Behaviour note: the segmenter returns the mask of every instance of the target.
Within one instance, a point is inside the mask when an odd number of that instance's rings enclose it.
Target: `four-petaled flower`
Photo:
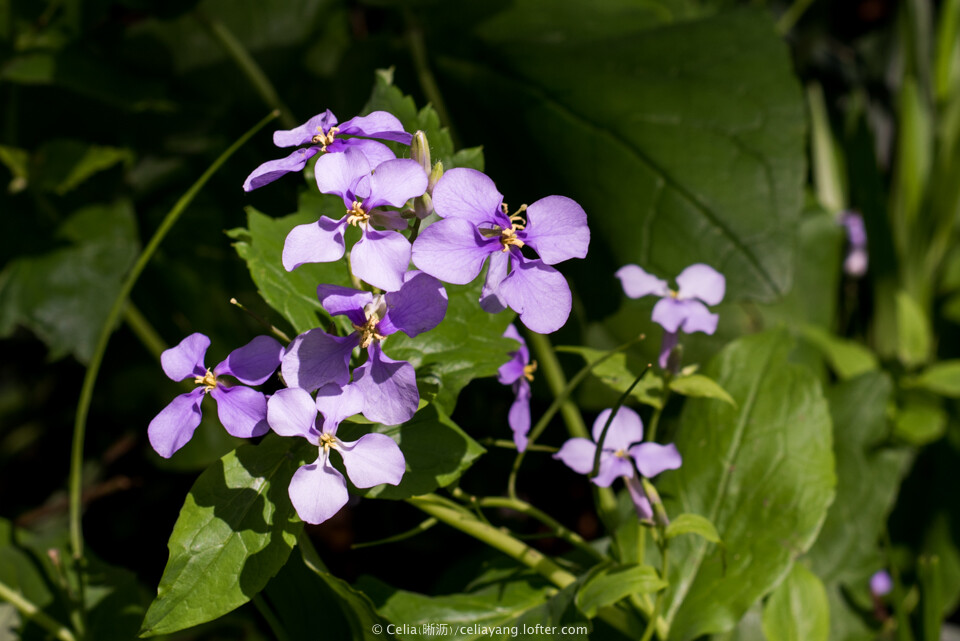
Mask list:
[[[427,188],[428,178],[418,163],[410,159],[394,159],[378,164],[371,175],[372,166],[361,152],[349,150],[344,153],[324,156],[317,162],[315,174],[321,193],[340,195],[346,207],[346,215],[338,221],[323,215],[317,222],[297,226],[287,235],[282,254],[282,263],[288,272],[302,264],[313,262],[330,262],[340,259],[345,251],[344,233],[348,225],[356,225],[364,231],[362,237],[352,248],[350,257],[353,273],[362,280],[376,287],[390,291],[399,289],[410,261],[411,247],[406,237],[396,231],[407,227],[407,222],[398,211],[382,209],[387,206],[400,207],[410,199],[422,195]],[[376,231],[371,225],[383,226],[387,231]]]
[[[330,450],[336,450],[340,453],[349,478],[356,488],[367,488],[382,484],[398,485],[405,471],[405,459],[396,442],[384,434],[370,433],[353,442],[342,441],[335,435],[341,421],[360,412],[363,405],[362,393],[354,386],[327,385],[319,389],[315,401],[306,390],[295,388],[283,389],[272,395],[267,404],[267,417],[271,428],[280,435],[303,437],[319,448],[318,458],[312,463],[300,467],[293,475],[288,491],[292,503],[301,519],[309,523],[318,524],[335,515],[348,501],[347,485],[343,475],[333,467],[330,461]]]
[[[653,307],[652,320],[663,327],[664,333],[659,360],[660,367],[666,368],[670,353],[677,342],[678,332],[691,333],[695,332],[714,333],[718,322],[718,315],[710,312],[706,305],[719,305],[725,294],[725,277],[707,264],[695,264],[684,269],[676,279],[679,289],[674,291],[668,287],[667,282],[648,273],[638,266],[631,264],[621,268],[615,274],[621,281],[625,294],[631,298],[639,298],[649,295],[662,297]]]
[[[643,425],[638,413],[627,407],[620,407],[610,424],[602,444],[597,475],[591,480],[598,486],[609,487],[617,477],[623,477],[639,514],[641,518],[650,519],[654,513],[634,472],[634,463],[642,477],[651,478],[666,470],[678,469],[683,461],[674,444],[666,445],[650,442],[643,443]],[[598,445],[605,426],[612,413],[612,409],[605,409],[597,418],[592,427],[593,441],[579,437],[568,440],[554,456],[578,473],[587,474],[592,473]]]
[[[398,291],[375,295],[369,292],[333,285],[319,285],[318,296],[324,309],[333,316],[346,314],[356,330],[346,337],[333,336],[320,329],[310,330],[298,336],[292,341],[282,359],[281,372],[288,386],[299,387],[311,391],[330,383],[346,385],[350,379],[349,363],[353,349],[358,346],[367,350],[368,360],[353,371],[353,384],[363,395],[363,415],[373,421],[390,425],[400,424],[413,416],[419,404],[414,368],[406,361],[395,361],[384,355],[380,342],[399,330],[411,337],[432,329],[443,320],[447,305],[447,294],[438,280],[419,271],[412,271],[405,274],[404,282]]]
[[[515,397],[508,414],[508,422],[513,432],[513,439],[518,451],[523,452],[526,448],[528,441],[527,435],[531,428],[530,407],[531,390],[530,385],[537,366],[536,362],[530,363],[530,356],[525,341],[514,325],[510,323],[502,337],[513,339],[519,342],[519,347],[516,351],[510,352],[511,359],[498,368],[498,379],[501,384],[512,385]]]
[[[266,420],[266,401],[263,394],[246,386],[263,384],[277,370],[283,349],[279,342],[269,336],[258,336],[246,345],[233,351],[211,371],[203,365],[206,352],[211,340],[201,333],[194,333],[184,339],[175,347],[165,350],[161,356],[161,365],[166,375],[176,382],[192,377],[198,388],[176,397],[149,423],[148,438],[155,451],[167,459],[190,440],[201,419],[200,405],[204,396],[209,393],[217,403],[219,419],[229,434],[239,437],[260,436],[268,431]],[[245,384],[233,386],[224,384],[220,377],[231,376]]]
[[[393,141],[409,145],[413,135],[405,132],[401,123],[395,116],[383,111],[373,112],[366,116],[357,116],[337,126],[337,118],[328,110],[315,116],[302,125],[291,130],[276,130],[273,136],[274,144],[279,147],[310,145],[298,149],[287,157],[265,162],[255,169],[245,180],[243,188],[248,192],[274,181],[287,173],[303,170],[308,160],[320,152],[343,152],[351,148],[362,152],[373,166],[394,158],[394,153],[385,145],[370,138]]]
[[[412,256],[414,264],[423,271],[449,283],[468,284],[479,274],[485,261],[490,258],[485,284],[481,296],[481,307],[493,314],[509,307],[518,313],[522,322],[533,331],[544,334],[556,331],[565,323],[571,308],[571,294],[565,279],[552,265],[571,258],[586,257],[590,238],[585,212],[575,201],[562,196],[548,196],[518,210],[511,216],[493,181],[480,171],[464,168],[455,168],[445,173],[436,186],[432,196],[435,212],[442,218],[425,229],[414,242]],[[527,258],[520,250],[526,245],[538,253],[539,259]],[[526,214],[525,224],[521,212]]]

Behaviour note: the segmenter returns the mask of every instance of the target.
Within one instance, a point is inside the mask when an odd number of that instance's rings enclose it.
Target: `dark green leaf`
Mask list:
[[[876,356],[867,348],[854,341],[837,337],[825,329],[811,325],[806,325],[801,328],[801,335],[821,352],[839,378],[848,379],[879,368]]]
[[[133,152],[127,149],[94,145],[75,140],[53,140],[42,145],[33,155],[29,180],[31,185],[36,189],[54,192],[59,195],[64,195],[95,174],[119,163],[130,166],[134,159]]]
[[[281,438],[270,434],[258,445],[245,445],[228,454],[200,475],[187,497],[169,541],[170,556],[159,586],[157,598],[151,605],[143,622],[141,636],[148,636],[169,633],[215,619],[245,603],[260,591],[287,560],[302,526],[288,497],[287,488],[295,470],[306,461],[310,447],[303,439]]]
[[[698,514],[685,513],[672,518],[670,523],[666,530],[665,535],[669,539],[685,534],[694,534],[712,543],[722,543],[714,525],[706,518]]]
[[[602,362],[591,370],[592,375],[612,389],[620,393],[625,392],[635,380],[646,368],[628,360],[627,354],[617,353]],[[647,373],[633,389],[630,396],[638,402],[643,403],[658,409],[662,408],[662,401],[663,379],[653,373]],[[605,355],[604,351],[587,347],[571,346],[559,346],[556,351],[579,354],[587,364],[594,362]]]
[[[632,594],[643,594],[657,592],[667,587],[666,582],[660,578],[656,570],[650,565],[633,565],[604,569],[591,576],[578,591],[576,598],[577,607],[589,618],[594,618],[598,609],[615,603]]]
[[[735,406],[735,402],[729,394],[713,380],[705,376],[697,374],[683,376],[673,379],[668,383],[671,390],[679,394],[690,397],[709,398],[723,401]]]
[[[960,398],[960,360],[947,360],[933,364],[917,376],[907,381],[910,387],[918,387],[951,398]]]
[[[829,637],[829,605],[826,591],[820,579],[801,564],[795,563],[787,577],[774,591],[765,605],[763,613],[763,630],[768,641],[827,641]]]

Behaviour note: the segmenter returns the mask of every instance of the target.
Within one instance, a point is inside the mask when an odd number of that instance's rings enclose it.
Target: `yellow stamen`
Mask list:
[[[516,237],[516,232],[525,229],[524,217],[521,215],[527,208],[527,204],[522,204],[515,214],[508,216],[511,226],[509,229],[502,229],[500,233],[500,241],[502,245],[502,251],[507,252],[510,246],[522,247],[526,244],[522,240]],[[505,203],[501,205],[504,215],[508,214],[508,209]]]
[[[200,385],[204,385],[204,391],[207,392],[211,391],[217,387],[217,379],[210,369],[207,369],[205,376],[195,376],[195,384]]]
[[[533,374],[537,369],[538,365],[536,361],[535,361],[523,367],[523,375],[528,381],[532,382],[534,379]]]
[[[324,433],[320,435],[320,446],[327,454],[331,448],[337,448],[337,441],[336,437],[332,434],[328,433]]]
[[[358,226],[367,222],[370,218],[369,214],[362,208],[362,204],[358,201],[354,201],[352,205],[351,209],[347,210],[347,224],[349,225]]]
[[[314,144],[321,144],[321,151],[326,152],[328,146],[332,144],[336,135],[339,131],[338,127],[331,127],[326,134],[323,133],[322,128],[318,126],[317,129],[319,133],[313,136],[311,142]]]
[[[374,341],[378,342],[384,340],[386,336],[379,334],[377,329],[380,319],[375,313],[362,325],[353,324],[353,328],[360,334],[360,348],[366,348]]]
[[[629,456],[627,452],[622,449],[620,449],[615,452],[615,456],[619,458],[626,458]]]
[[[671,289],[672,290],[668,290],[670,298],[677,299],[679,298],[679,292]]]

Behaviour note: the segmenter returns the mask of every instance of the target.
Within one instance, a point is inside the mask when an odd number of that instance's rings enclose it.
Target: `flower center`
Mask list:
[[[320,436],[320,442],[319,446],[323,449],[325,453],[329,453],[329,449],[335,449],[338,443],[338,439],[332,434],[328,433],[322,433]]]
[[[195,376],[195,384],[200,385],[204,385],[204,391],[209,392],[216,388],[217,384],[217,378],[210,369],[207,369],[205,376]]]
[[[363,325],[353,324],[353,328],[359,333],[360,339],[360,347],[365,348],[375,341],[379,342],[387,337],[378,332],[378,325],[380,321],[386,313],[386,306],[382,295],[378,295],[369,303],[364,308],[364,313],[367,320]]]
[[[529,364],[524,366],[523,371],[523,375],[528,381],[532,382],[534,378],[532,373],[535,372],[538,366],[537,362],[533,360],[533,362]]]
[[[668,292],[669,297],[675,299],[679,299],[679,292],[675,290],[669,289]]]
[[[313,136],[311,143],[321,145],[321,151],[326,152],[327,146],[332,144],[336,135],[339,131],[338,127],[332,127],[325,133],[323,132],[321,127],[317,127],[319,133]]]
[[[627,452],[626,451],[622,449],[618,449],[615,453],[614,455],[619,458],[626,458],[629,456]]]
[[[360,224],[367,223],[370,217],[368,212],[363,209],[362,204],[358,201],[354,201],[352,205],[351,209],[347,210],[347,225],[359,226]]]
[[[524,217],[521,214],[526,211],[527,205],[522,204],[515,214],[508,215],[509,210],[507,203],[501,203],[501,210],[506,216],[507,214],[512,227],[500,229],[500,240],[502,247],[501,251],[507,252],[510,246],[522,247],[526,244],[516,236],[516,232],[525,229]]]

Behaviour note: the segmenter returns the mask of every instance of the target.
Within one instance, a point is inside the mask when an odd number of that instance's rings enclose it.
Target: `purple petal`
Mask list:
[[[384,111],[374,111],[367,115],[355,117],[344,122],[339,129],[342,134],[355,135],[394,141],[409,145],[412,139],[412,134],[405,132],[402,124],[394,115]]]
[[[308,160],[318,153],[319,149],[315,147],[308,147],[296,150],[286,157],[265,162],[256,168],[246,179],[243,186],[244,191],[249,192],[274,181],[288,173],[302,171]]]
[[[348,209],[352,206],[355,195],[355,188],[360,179],[368,175],[371,170],[370,164],[364,154],[359,149],[348,149],[343,153],[324,154],[317,162],[314,169],[316,182],[321,193],[340,195]]]
[[[364,307],[374,300],[373,293],[335,285],[320,284],[317,289],[317,294],[322,307],[332,316],[341,315],[347,315],[351,322],[358,325],[363,325],[366,321]]]
[[[698,299],[709,305],[719,304],[723,300],[725,293],[725,277],[707,264],[694,264],[683,270],[676,280],[679,287],[678,295],[680,299]]]
[[[551,265],[573,258],[584,258],[587,254],[590,238],[590,234],[585,211],[572,199],[562,196],[549,196],[533,203],[526,210],[528,223],[525,229],[517,233],[518,237],[535,249],[544,263]]]
[[[190,440],[201,420],[201,413],[200,406],[204,393],[204,388],[198,388],[190,392],[176,396],[150,423],[148,429],[148,436],[152,447],[162,457],[169,458]]]
[[[643,424],[638,414],[629,407],[621,406],[618,410],[611,423],[602,447],[606,450],[627,450],[631,444],[643,441]],[[599,414],[592,427],[592,435],[595,442],[599,442],[604,427],[612,412],[612,409],[606,409]]]
[[[669,288],[666,281],[655,277],[636,265],[630,264],[619,269],[614,275],[620,279],[625,293],[629,298],[640,298],[651,294],[663,297],[669,295]]]
[[[678,342],[678,334],[675,332],[669,332],[665,330],[663,335],[659,354],[658,363],[662,369],[666,369],[668,365],[670,354],[676,346]]]
[[[388,292],[385,296],[387,311],[379,326],[380,333],[386,335],[401,331],[411,337],[430,330],[437,326],[444,318],[448,304],[447,294],[441,283],[435,278],[418,270],[405,273],[403,286],[398,291]]]
[[[373,140],[360,138],[337,138],[332,144],[327,146],[327,153],[341,153],[345,152],[349,149],[358,150],[366,157],[370,167],[375,167],[384,162],[395,159],[397,157],[391,149],[382,143]]]
[[[280,389],[267,400],[267,420],[271,428],[279,435],[289,437],[301,437],[305,438],[314,445],[319,445],[319,434],[315,428],[317,416],[317,408],[312,397],[305,389],[295,388]]]
[[[210,393],[217,402],[219,420],[228,433],[236,437],[245,438],[260,436],[268,432],[269,428],[267,421],[267,404],[264,394],[245,386],[225,387],[218,384]]]
[[[529,353],[525,341],[518,331],[515,326],[511,323],[504,332],[503,337],[515,340],[519,342],[519,348],[515,351],[509,352],[511,359],[498,368],[498,382],[505,385],[511,385],[524,375],[524,369],[529,361]]]
[[[323,425],[322,432],[327,433],[335,433],[338,426],[343,420],[362,412],[363,408],[363,396],[360,390],[354,385],[339,386],[334,384],[328,384],[318,389],[313,412],[319,411],[323,416]]]
[[[247,344],[232,351],[227,358],[215,367],[214,375],[230,375],[247,385],[260,385],[271,377],[279,365],[284,348],[277,340],[268,336],[262,335],[255,338]]]
[[[853,277],[861,277],[866,274],[868,267],[869,260],[867,251],[863,248],[855,247],[850,250],[845,258],[843,268],[845,273]]]
[[[204,363],[205,353],[210,344],[210,338],[200,333],[194,333],[183,339],[177,346],[165,350],[161,355],[161,364],[164,372],[171,380],[180,381],[190,377],[204,376],[206,372]]]
[[[522,322],[531,330],[543,334],[554,332],[564,325],[570,313],[572,302],[571,294],[565,278],[554,268],[544,264],[539,260],[523,260],[518,251],[512,254],[513,269],[500,286],[500,294],[510,308],[518,313]]]
[[[581,474],[588,474],[592,471],[596,452],[596,444],[585,438],[577,438],[568,439],[557,453],[552,457],[561,461],[575,471]]]
[[[291,130],[278,130],[273,133],[273,143],[279,147],[285,147],[296,146],[311,143],[314,136],[320,133],[326,134],[330,128],[337,124],[337,119],[329,109],[311,118],[305,123]]]
[[[337,222],[323,215],[317,222],[295,226],[287,235],[282,252],[282,263],[285,271],[292,271],[302,264],[332,262],[340,259],[344,254],[345,250],[344,233],[347,223],[346,216]]]
[[[397,443],[388,436],[378,433],[369,433],[354,442],[342,442],[339,448],[350,481],[358,488],[368,488],[382,484],[399,485],[405,471],[405,459]]]
[[[689,333],[700,331],[711,335],[715,332],[719,316],[710,312],[705,305],[697,300],[682,300],[666,297],[657,302],[653,309],[652,320],[660,325],[668,332],[682,331]]]
[[[289,486],[288,492],[292,503],[301,519],[312,524],[318,524],[334,516],[348,501],[346,481],[342,475],[325,461],[322,455],[314,463],[300,467],[294,474]]]
[[[496,251],[490,255],[487,271],[479,302],[482,309],[487,312],[493,314],[499,313],[506,309],[508,305],[501,291],[501,284],[507,276],[510,261],[508,252]]]
[[[633,458],[641,474],[647,478],[652,478],[666,470],[679,469],[683,460],[674,444],[662,445],[651,442],[634,445],[629,449],[629,453]]]
[[[421,196],[426,191],[428,180],[427,175],[417,161],[410,159],[396,159],[388,161],[376,166],[370,178],[370,194],[364,201],[364,209],[368,211],[378,207],[386,206],[401,207],[410,199]]]
[[[508,414],[508,422],[513,432],[513,439],[519,452],[524,452],[528,443],[528,434],[531,428],[530,405],[531,391],[529,382],[522,377],[514,384],[515,397]]]
[[[320,329],[312,329],[298,336],[291,342],[281,360],[281,373],[288,387],[298,387],[311,391],[330,383],[345,385],[350,379],[349,362],[352,350],[359,342],[356,333],[346,337],[338,337],[327,334]]]
[[[869,582],[871,593],[879,597],[889,594],[893,589],[893,581],[891,575],[885,570],[880,570],[873,574]]]
[[[499,253],[500,244],[497,239],[484,239],[473,223],[466,220],[452,218],[435,222],[422,231],[413,244],[412,257],[414,264],[423,271],[447,283],[460,284],[470,283],[479,273],[487,256],[493,253]]]
[[[360,239],[354,246],[351,252],[351,264],[354,274],[362,280],[385,291],[398,291],[403,283],[403,276],[409,266],[411,254],[411,247],[407,238],[395,231],[378,231],[368,228]]]
[[[478,170],[466,168],[455,168],[445,172],[435,187],[432,196],[435,212],[443,218],[460,218],[471,222],[475,226],[486,224],[500,224],[502,215],[500,208],[503,198],[490,178]]]
[[[643,489],[639,479],[634,476],[630,476],[625,483],[635,507],[638,517],[642,520],[652,520],[654,515],[652,507]]]
[[[843,214],[841,218],[841,223],[845,228],[850,245],[856,248],[862,248],[866,246],[867,242],[866,230],[863,217],[858,212],[850,211]]]
[[[409,420],[415,413],[419,404],[419,398],[414,369],[410,364],[404,361],[394,361],[382,353],[379,343],[374,343],[368,348],[369,360],[354,371],[354,384],[362,393],[364,400],[363,414],[368,420],[389,425],[397,425]]]
[[[519,349],[512,353],[517,355],[525,364],[530,362],[530,354],[526,342],[515,325],[511,323],[507,327],[502,336],[505,338],[516,340],[519,344]]]
[[[600,487],[608,487],[619,477],[623,477],[628,479],[634,476],[633,466],[629,459],[620,457],[610,453],[601,454],[600,465],[597,476],[592,479],[593,483]]]

